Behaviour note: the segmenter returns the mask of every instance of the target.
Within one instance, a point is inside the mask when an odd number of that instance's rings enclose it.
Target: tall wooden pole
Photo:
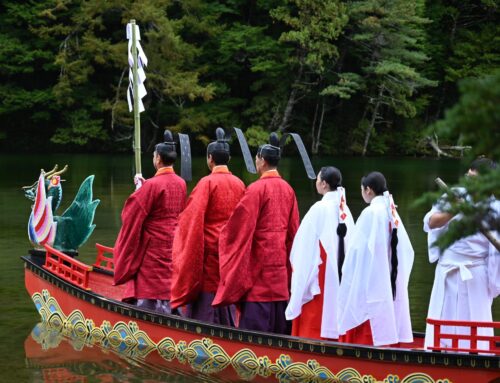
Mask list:
[[[142,174],[141,159],[141,146],[140,123],[139,98],[138,62],[137,41],[136,28],[136,24],[134,18],[129,22],[132,26],[132,49],[133,65],[132,69],[133,79],[133,100],[134,122],[134,144],[135,162],[136,174]]]

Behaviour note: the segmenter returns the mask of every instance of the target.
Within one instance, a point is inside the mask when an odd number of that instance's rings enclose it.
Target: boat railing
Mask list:
[[[93,266],[107,271],[113,273],[114,271],[114,263],[113,254],[114,248],[106,246],[96,243],[97,253],[96,260]],[[111,257],[104,255],[106,254],[111,254]]]
[[[85,290],[91,290],[88,286],[89,282],[89,275],[92,270],[92,267],[69,256],[55,249],[48,245],[44,245],[46,253],[45,263],[43,267],[55,275],[64,280]]]
[[[500,355],[500,349],[497,345],[497,342],[500,342],[500,336],[478,335],[478,328],[485,328],[500,329],[500,322],[461,321],[453,320],[440,320],[428,318],[427,323],[434,326],[434,333],[433,346],[428,347],[430,350],[437,351],[468,352],[469,353],[484,353]],[[470,329],[470,334],[459,334],[446,332],[445,326],[461,327]],[[488,342],[489,348],[478,348],[478,342]],[[469,347],[465,347],[463,341],[469,341]],[[441,343],[442,340],[448,340],[448,342]],[[451,339],[451,347],[447,345]]]

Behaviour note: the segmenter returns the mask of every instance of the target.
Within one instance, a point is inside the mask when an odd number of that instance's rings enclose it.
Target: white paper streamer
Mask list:
[[[130,112],[133,112],[133,102],[134,86],[138,86],[138,104],[139,114],[145,110],[142,100],[147,94],[147,91],[144,85],[146,78],[146,74],[144,68],[148,65],[148,60],[140,43],[140,35],[139,26],[135,25],[136,44],[138,63],[137,62],[138,72],[138,84],[134,84],[132,70],[134,63],[134,55],[132,51],[132,24],[128,23],[126,27],[126,34],[128,41],[128,62],[130,67],[129,74],[129,86],[127,92],[127,100]]]

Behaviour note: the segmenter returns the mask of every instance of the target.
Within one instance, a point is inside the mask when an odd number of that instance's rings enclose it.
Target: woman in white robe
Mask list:
[[[414,252],[403,224],[396,210],[392,197],[387,190],[385,177],[380,172],[373,172],[362,178],[361,192],[365,202],[370,204],[361,214],[357,221],[343,268],[339,296],[340,317],[339,322],[340,340],[345,342],[367,344],[379,346],[413,342],[413,338],[410,315],[408,293],[408,284],[414,257]]]
[[[311,338],[337,339],[339,335],[337,318],[338,312],[339,268],[345,257],[345,250],[349,243],[354,227],[354,220],[346,203],[345,192],[342,186],[342,177],[339,170],[331,166],[322,168],[317,177],[316,186],[318,193],[324,196],[322,200],[315,203],[304,217],[294,239],[290,257],[292,267],[291,296],[285,313],[287,320],[293,320],[292,327],[292,335]]]

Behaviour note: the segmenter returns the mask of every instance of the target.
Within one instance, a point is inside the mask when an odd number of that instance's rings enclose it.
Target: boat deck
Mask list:
[[[117,286],[113,285],[113,279],[111,275],[107,273],[95,270],[89,273],[89,282],[88,287],[95,293],[101,295],[105,297],[120,301],[123,295],[124,285]]]

